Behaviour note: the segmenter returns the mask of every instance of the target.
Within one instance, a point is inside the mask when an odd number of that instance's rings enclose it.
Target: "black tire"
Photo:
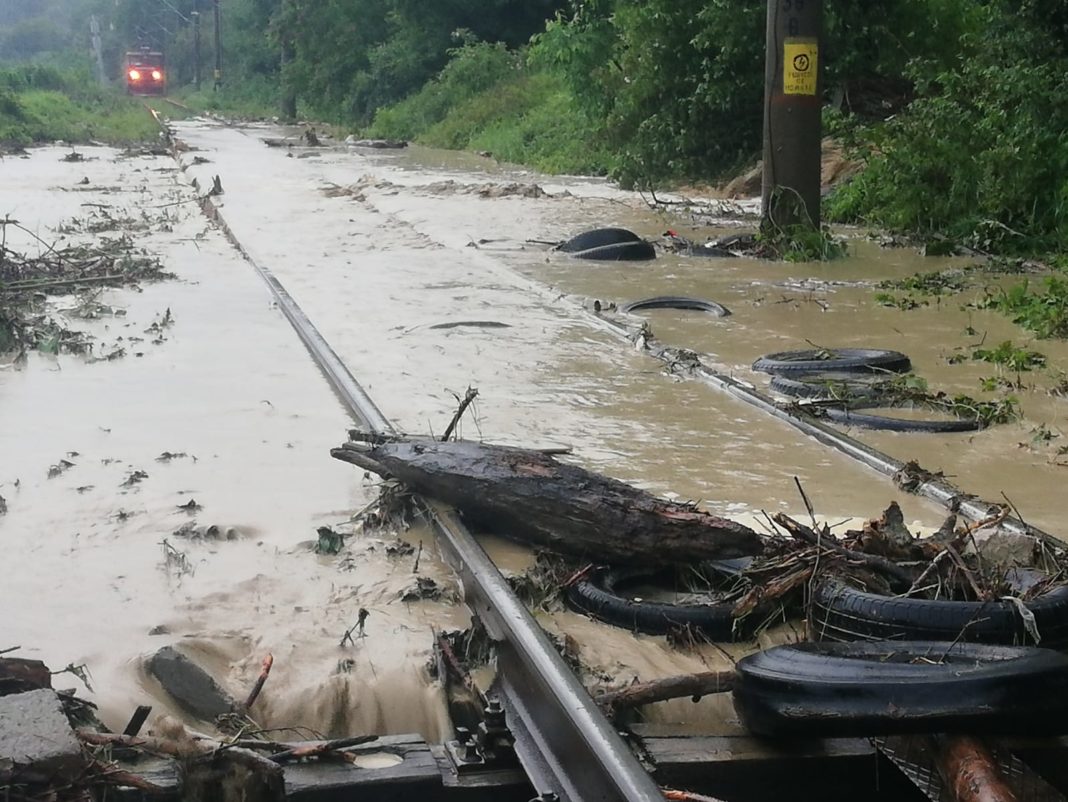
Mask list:
[[[835,578],[827,578],[818,584],[812,597],[809,615],[809,636],[816,640],[843,642],[861,640],[960,641],[1006,645],[1034,645],[1016,604],[1004,601],[979,602],[931,600],[887,597],[859,590]],[[1033,614],[1042,647],[1059,650],[1068,650],[1068,586],[1059,586],[1026,603],[1027,609]]]
[[[867,736],[896,733],[938,732],[942,731],[997,734],[1034,733],[1037,728],[1047,735],[1068,730],[1068,657],[1048,649],[947,643],[879,642],[826,644],[806,643],[778,647],[746,657],[737,664],[733,691],[734,705],[745,726],[758,735]]]
[[[817,374],[803,374],[797,377],[774,375],[771,380],[770,389],[784,396],[822,400],[848,400],[875,398],[883,395],[890,382],[878,374],[872,374],[841,372],[828,372]]]
[[[574,583],[567,589],[566,600],[571,608],[585,613],[603,622],[626,629],[657,635],[685,628],[701,633],[713,640],[728,641],[736,639],[742,634],[733,617],[733,604],[688,605],[646,601],[639,602],[622,596],[616,589],[617,585],[636,576],[649,576],[654,572],[645,570],[625,571],[597,567],[589,576]]]
[[[657,296],[625,304],[621,311],[625,313],[632,313],[636,311],[650,309],[675,309],[707,312],[722,317],[728,316],[732,313],[725,307],[715,302],[703,299],[681,296]]]
[[[976,431],[984,427],[982,421],[978,418],[934,419],[906,419],[860,412],[857,409],[879,407],[878,400],[873,398],[871,402],[837,407],[832,406],[821,408],[821,415],[837,423],[870,429],[900,432],[947,433]]]
[[[754,370],[781,375],[798,375],[830,371],[849,372],[906,372],[912,368],[909,358],[902,353],[890,350],[843,348],[823,350],[814,349],[773,353],[763,356],[752,365]]]
[[[559,244],[556,249],[566,252],[571,253],[614,245],[643,242],[642,238],[637,234],[626,229],[612,227],[595,229],[582,233]]]
[[[570,256],[578,259],[608,261],[648,261],[656,258],[655,248],[650,242],[638,241],[606,245],[585,250],[568,252]]]

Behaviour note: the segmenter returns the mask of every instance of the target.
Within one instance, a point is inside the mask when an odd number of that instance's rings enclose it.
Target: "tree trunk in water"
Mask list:
[[[331,451],[333,457],[399,480],[417,492],[458,508],[468,520],[497,534],[559,552],[610,563],[647,565],[739,557],[761,553],[761,538],[748,527],[704,512],[690,505],[663,500],[631,486],[572,465],[557,462],[551,455],[532,450],[468,442],[425,441],[391,442],[373,446],[353,442]]]

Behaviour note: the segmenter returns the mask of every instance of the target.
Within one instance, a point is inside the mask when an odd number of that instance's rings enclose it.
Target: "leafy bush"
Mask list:
[[[1068,142],[1061,133],[1068,129],[1068,98],[1063,91],[1068,59],[1052,57],[1053,47],[1042,34],[1011,23],[998,11],[988,9],[990,28],[982,47],[967,48],[971,56],[931,78],[924,78],[927,65],[915,64],[912,71],[922,96],[901,116],[874,134],[874,146],[867,170],[833,197],[827,211],[840,220],[862,220],[921,235],[940,231],[988,252],[1009,252],[1062,248],[1068,245]]]
[[[474,43],[451,51],[452,58],[438,76],[427,83],[417,92],[395,105],[380,109],[368,131],[369,135],[412,140],[443,119],[454,109],[498,84],[514,78],[520,66],[519,56],[501,44]],[[467,138],[453,137],[455,144],[446,144],[445,147],[464,147]]]

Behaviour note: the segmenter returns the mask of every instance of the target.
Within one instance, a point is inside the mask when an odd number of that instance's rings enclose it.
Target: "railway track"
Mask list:
[[[496,714],[499,705],[519,762],[542,802],[650,802],[663,799],[662,792],[583,687],[484,550],[452,509],[428,499],[417,499],[448,560],[459,575],[467,605],[484,626],[495,644],[497,679],[491,691],[487,719]],[[387,435],[397,431],[271,270],[251,257],[227,223],[211,197],[200,198],[201,208],[267,284],[280,308],[345,408],[366,432]],[[159,113],[145,105],[166,132]]]
[[[447,558],[459,575],[468,607],[483,624],[495,644],[497,679],[489,694],[486,723],[495,727],[501,719],[518,761],[541,802],[592,800],[660,800],[664,794],[628,745],[601,712],[485,552],[452,510],[430,499],[418,501]],[[200,197],[201,207],[268,286],[281,309],[343,405],[366,432],[387,435],[397,432],[393,425],[267,265],[253,259],[232,230],[212,197]],[[906,465],[818,422],[788,413],[770,398],[699,363],[691,375],[769,413],[885,475],[897,474]],[[771,773],[777,760],[797,757],[759,745],[751,748],[758,758],[739,756],[737,740],[708,738],[695,740],[682,751],[699,756],[693,767],[727,769],[726,763],[762,762]],[[932,475],[914,490],[975,520],[989,515],[991,508]],[[874,756],[876,747],[862,738],[839,743],[821,742],[819,758],[845,762]],[[495,766],[462,743],[444,750],[457,774]],[[603,329],[634,342],[634,329],[602,315],[590,315]],[[644,342],[650,355],[671,359],[672,352],[650,340]],[[1030,534],[1053,537],[1012,518],[1008,523]],[[646,744],[645,756],[659,766],[655,751]],[[148,109],[165,130],[160,114]],[[725,757],[707,756],[719,748]]]

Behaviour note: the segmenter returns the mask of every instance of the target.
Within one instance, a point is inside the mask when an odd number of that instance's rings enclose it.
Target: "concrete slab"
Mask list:
[[[56,693],[48,688],[0,697],[0,763],[11,761],[17,771],[19,767],[31,767],[37,772],[71,775],[80,771],[83,765],[81,746],[75,737]]]

